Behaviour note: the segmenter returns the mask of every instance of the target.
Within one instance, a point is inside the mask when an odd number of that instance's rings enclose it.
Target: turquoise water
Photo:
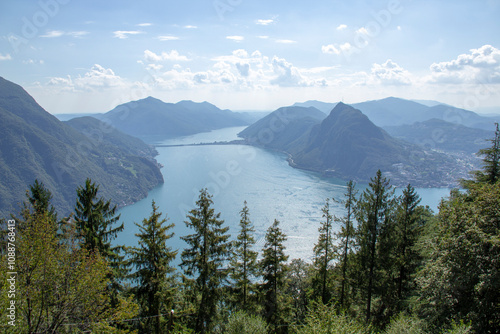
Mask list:
[[[186,215],[195,205],[200,189],[207,188],[212,195],[216,212],[221,212],[221,217],[229,227],[232,238],[238,234],[239,213],[246,199],[256,231],[257,249],[262,249],[265,232],[276,218],[280,221],[282,229],[288,237],[286,244],[290,258],[312,259],[312,249],[317,240],[319,224],[322,218],[321,210],[327,197],[342,201],[345,190],[345,181],[333,178],[324,178],[315,173],[290,168],[283,154],[243,145],[215,145],[205,146],[159,147],[157,161],[164,165],[162,169],[165,183],[152,190],[145,199],[120,210],[121,219],[125,224],[125,229],[117,238],[116,243],[130,246],[137,244],[137,239],[134,235],[138,230],[134,223],[148,217],[151,212],[151,201],[155,200],[160,209],[175,225],[175,235],[171,242],[172,248],[180,250],[176,262],[178,263],[184,243],[178,237],[193,233],[185,227],[184,222]],[[170,145],[233,140],[244,127],[224,129],[192,136],[163,141],[159,144]],[[416,189],[421,196],[423,205],[428,205],[436,211],[441,198],[449,194],[449,188]],[[342,216],[344,212],[340,204],[334,202],[331,206],[334,215]],[[366,185],[358,185],[360,194]]]

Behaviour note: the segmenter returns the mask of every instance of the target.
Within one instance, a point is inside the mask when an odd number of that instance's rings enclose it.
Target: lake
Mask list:
[[[163,165],[162,171],[165,182],[149,192],[146,198],[132,205],[120,209],[121,219],[125,226],[124,232],[120,233],[115,243],[129,246],[137,244],[137,238],[133,235],[139,231],[134,222],[140,223],[152,213],[151,203],[153,199],[162,213],[167,215],[170,223],[176,223],[173,231],[175,235],[171,240],[170,244],[173,249],[180,249],[175,264],[180,263],[180,253],[186,244],[179,237],[192,233],[184,224],[188,211],[194,208],[200,189],[205,188],[213,195],[214,207],[229,228],[233,239],[238,235],[240,214],[243,204],[247,200],[251,219],[256,229],[257,250],[262,249],[267,228],[277,219],[288,238],[286,245],[290,259],[301,258],[307,261],[312,261],[313,248],[318,236],[318,228],[322,218],[321,210],[327,198],[333,198],[339,201],[343,199],[346,188],[344,180],[323,177],[316,173],[292,168],[288,164],[284,154],[244,145],[203,145],[196,146],[158,147],[157,161]],[[234,140],[245,127],[236,127],[156,142],[162,145],[179,145]],[[449,195],[449,189],[439,188],[423,189],[416,189],[422,198],[421,204],[428,205],[436,212],[441,197]],[[345,213],[340,203],[331,203],[332,214],[341,216]],[[358,183],[359,195],[367,185]]]

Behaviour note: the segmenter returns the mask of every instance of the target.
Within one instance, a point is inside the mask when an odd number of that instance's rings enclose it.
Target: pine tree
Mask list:
[[[286,241],[287,237],[282,231],[279,226],[280,222],[274,219],[274,223],[268,229],[265,238],[266,241],[263,250],[263,258],[261,262],[264,284],[263,282],[264,306],[265,317],[270,326],[274,327],[274,333],[278,333],[278,328],[284,325],[283,305],[279,302],[279,296],[285,287],[286,263],[288,257],[285,253],[285,247],[283,243]]]
[[[327,304],[330,300],[331,294],[328,287],[330,270],[330,263],[334,256],[334,247],[332,237],[332,230],[333,218],[330,212],[330,200],[327,198],[325,205],[322,209],[324,220],[318,230],[319,232],[318,242],[314,246],[315,263],[314,263],[318,274],[315,280],[315,289],[320,293],[315,293],[320,296],[323,304]]]
[[[499,124],[495,123],[496,126],[495,137],[494,139],[488,140],[492,143],[491,147],[479,150],[478,155],[483,156],[483,170],[472,172],[476,182],[494,184],[499,180],[500,176],[500,133]],[[468,181],[462,181],[467,185]]]
[[[51,203],[52,197],[52,193],[47,189],[43,183],[38,181],[36,178],[34,184],[30,186],[29,192],[26,192],[26,196],[28,200],[28,203],[23,203],[23,216],[30,213],[30,205],[33,210],[33,213],[40,215],[46,212],[49,219],[54,222],[57,220],[57,214],[54,207]]]
[[[111,242],[115,239],[117,235],[124,227],[123,223],[117,227],[112,227],[119,219],[121,215],[115,216],[117,206],[111,207],[111,200],[106,201],[102,198],[96,198],[100,187],[87,178],[84,186],[77,187],[77,199],[74,220],[77,234],[81,241],[81,246],[91,252],[99,252],[109,263],[112,268],[113,272],[111,276],[111,287],[115,294],[120,290],[119,281],[126,273],[125,265],[123,261],[123,256],[119,254],[123,248],[122,246],[112,246]]]
[[[204,333],[210,330],[212,321],[216,313],[216,308],[217,304],[221,298],[221,288],[227,276],[227,269],[224,267],[230,257],[231,251],[231,243],[229,240],[228,227],[223,227],[224,221],[220,219],[220,213],[214,214],[212,197],[206,189],[202,189],[198,200],[196,203],[197,207],[190,211],[185,222],[186,226],[193,230],[194,234],[181,237],[189,246],[181,254],[182,261],[181,266],[184,270],[185,275],[194,278],[194,288],[201,294],[201,298],[197,306],[195,328],[196,332]]]
[[[347,278],[347,272],[349,253],[354,235],[353,216],[355,215],[356,205],[356,197],[357,191],[355,188],[356,184],[351,179],[347,184],[347,191],[345,194],[345,201],[343,201],[346,211],[346,215],[340,219],[342,225],[338,236],[341,240],[341,249],[340,258],[342,269],[340,304],[341,308],[345,306]]]
[[[384,177],[379,169],[374,179],[372,178],[368,188],[364,191],[358,203],[357,218],[358,223],[357,242],[359,249],[358,254],[364,277],[366,296],[366,320],[369,321],[371,317],[373,293],[380,278],[378,274],[381,265],[388,262],[382,257],[390,255],[382,241],[384,235],[389,238],[388,228],[391,222],[392,197],[394,192],[391,188],[387,179]]]
[[[249,304],[250,304],[249,298],[254,286],[251,279],[258,276],[258,265],[257,260],[258,252],[253,250],[252,249],[255,244],[255,240],[254,235],[255,231],[252,223],[249,218],[249,211],[246,200],[244,206],[240,213],[241,219],[239,224],[240,228],[240,231],[234,244],[234,251],[233,258],[231,262],[231,279],[235,282],[237,297],[237,302],[240,309],[249,312],[250,310]]]
[[[139,228],[139,232],[134,235],[139,238],[139,247],[131,247],[128,252],[130,256],[129,263],[137,269],[130,277],[136,281],[139,285],[135,288],[137,297],[142,307],[142,316],[147,317],[145,329],[157,334],[162,332],[160,326],[160,319],[161,311],[170,309],[172,301],[172,279],[171,275],[175,270],[169,263],[176,258],[177,251],[173,251],[168,245],[168,241],[175,234],[167,232],[174,227],[174,223],[166,225],[167,218],[161,219],[162,212],[158,212],[158,208],[153,199],[152,204],[152,212],[150,217],[142,221],[142,224],[134,223]]]
[[[395,232],[394,237],[396,241],[396,263],[398,276],[397,277],[397,297],[401,303],[405,299],[409,297],[409,293],[416,288],[411,282],[420,261],[420,255],[415,247],[418,239],[422,231],[423,223],[423,216],[426,212],[424,207],[419,206],[421,199],[412,186],[408,184],[403,193],[398,199],[398,204],[395,223]]]

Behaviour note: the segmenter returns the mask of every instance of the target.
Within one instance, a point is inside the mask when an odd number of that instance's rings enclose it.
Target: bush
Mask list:
[[[425,322],[422,320],[408,315],[403,313],[401,313],[398,317],[394,318],[388,326],[384,333],[387,334],[424,334],[428,332],[425,329]]]
[[[216,330],[215,333],[234,334],[267,334],[268,330],[266,322],[258,315],[250,315],[242,311],[238,311],[230,316],[226,325],[223,325]]]
[[[326,306],[319,303],[313,310],[309,312],[306,318],[306,322],[304,326],[295,330],[295,333],[300,334],[369,334],[370,332],[367,327],[359,323],[353,318],[343,313],[338,313],[333,306]]]

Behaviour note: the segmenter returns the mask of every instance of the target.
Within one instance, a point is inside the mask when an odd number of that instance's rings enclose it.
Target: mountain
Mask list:
[[[197,103],[190,101],[182,101],[175,104],[171,103],[166,103],[158,99],[151,97],[123,104],[118,106],[112,110],[98,117],[103,121],[130,135],[143,137],[148,136],[155,136],[161,138],[166,138],[189,135],[227,127],[248,125],[249,123],[239,114],[226,110],[222,110],[207,102]]]
[[[128,155],[133,155],[146,158],[153,160],[158,153],[154,147],[145,143],[138,138],[128,135],[101,121],[91,116],[84,116],[82,117],[76,117],[64,122],[83,134],[96,145],[101,145],[118,147],[121,150]]]
[[[498,122],[500,118],[482,116],[469,110],[462,109],[443,104],[434,105],[430,106],[415,102],[398,98],[391,97],[380,100],[368,101],[351,105],[360,110],[369,117],[372,122],[381,127],[392,126],[397,126],[407,124],[412,124],[416,122],[421,122],[432,119],[438,119],[452,123],[485,130],[494,130],[494,122]],[[427,100],[423,103],[429,104]]]
[[[89,113],[69,113],[63,114],[65,113],[61,114],[54,114],[55,117],[61,121],[68,121],[72,119],[81,117],[90,116],[96,118],[103,114]]]
[[[150,149],[142,148],[143,154],[139,154],[140,146],[128,150],[115,143],[107,141],[107,130],[91,120],[85,126],[91,139],[71,126],[62,122],[44,110],[22,87],[0,77],[0,215],[6,218],[9,213],[18,212],[20,205],[25,199],[25,192],[36,179],[43,183],[53,193],[53,204],[61,215],[69,214],[76,202],[76,188],[83,184],[87,176],[100,185],[100,195],[110,199],[120,206],[134,202],[146,196],[147,192],[163,180],[159,167],[152,156],[154,152]]]
[[[392,97],[391,97],[380,100],[368,101],[360,103],[352,104],[353,107],[360,110],[374,123],[378,126],[387,126],[407,124],[411,124],[418,121],[422,121],[433,118],[429,113],[429,107],[416,102]]]
[[[382,129],[378,127],[365,115],[361,111],[339,102],[324,120],[307,118],[307,113],[302,106],[292,108],[300,108],[299,117],[285,118],[287,122],[280,121],[284,118],[277,111],[243,131],[240,136],[246,139],[248,143],[286,152],[290,155],[289,162],[294,167],[315,171],[347,180],[352,179],[366,183],[380,169],[391,179],[393,184],[400,185],[411,183],[415,186],[448,186],[455,185],[458,178],[467,176],[467,168],[458,164],[453,158],[447,155],[425,150],[415,145],[393,138]],[[298,127],[301,122],[304,127]],[[306,118],[310,122],[303,122]]]
[[[471,155],[477,153],[479,150],[488,146],[487,140],[494,137],[494,132],[465,126],[444,121],[440,119],[432,119],[422,122],[417,122],[410,125],[405,125],[384,127],[384,129],[392,136],[429,149],[435,149],[449,152],[464,153]]]
[[[432,100],[416,100],[412,101],[393,97],[389,97],[384,99],[368,101],[352,104],[353,107],[360,110],[376,125],[382,127],[408,125],[418,122],[423,122],[432,119],[439,119],[447,122],[485,130],[494,130],[494,122],[500,122],[500,116],[487,116],[478,114],[468,110],[458,108]],[[302,103],[295,103],[294,106],[314,107],[328,114],[335,107],[336,103],[327,103],[314,100],[310,100]]]
[[[321,111],[327,115],[329,114],[331,110],[335,107],[337,103],[331,103],[323,102],[315,100],[309,100],[305,102],[297,103],[293,104],[293,106],[304,107],[313,107]]]
[[[442,105],[451,106],[444,103],[438,101],[432,100],[410,100],[412,101],[429,107],[433,107],[438,105]]]
[[[296,146],[295,143],[300,141],[300,137],[304,135],[315,125],[321,122],[327,115],[313,107],[292,107],[284,107],[280,108],[243,130],[238,135],[253,145],[262,146],[273,149],[280,150],[288,150]]]
[[[452,123],[485,130],[493,131],[495,128],[494,123],[500,121],[500,117],[489,117],[481,116],[474,112],[467,110],[449,106],[443,105],[439,105],[430,108],[429,114],[436,118]]]

